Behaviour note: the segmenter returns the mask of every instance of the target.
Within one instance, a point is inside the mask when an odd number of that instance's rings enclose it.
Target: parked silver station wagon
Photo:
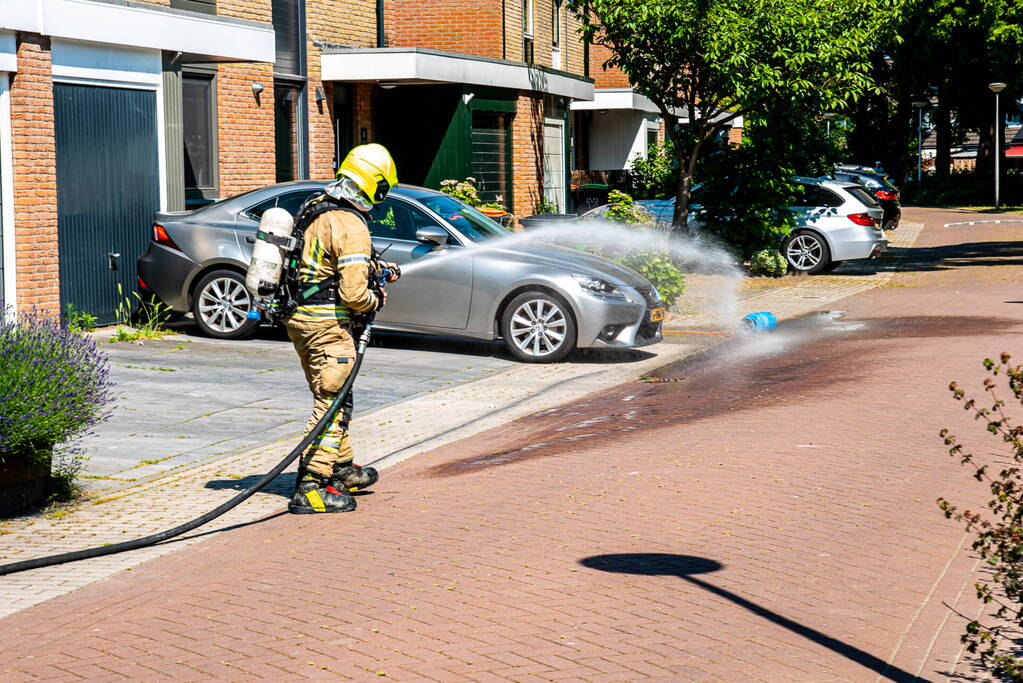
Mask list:
[[[388,288],[388,305],[378,314],[376,327],[386,330],[470,337],[483,340],[503,339],[512,355],[527,362],[558,361],[574,348],[629,348],[660,342],[665,306],[652,284],[636,272],[610,261],[569,248],[546,243],[503,245],[492,241],[510,233],[488,217],[446,194],[414,186],[399,186],[370,214],[369,225],[376,250],[410,272]],[[174,311],[191,312],[203,333],[220,338],[240,338],[252,334],[259,322],[245,318],[251,303],[244,279],[260,217],[266,209],[279,205],[293,214],[309,195],[322,189],[324,182],[300,181],[258,189],[190,212],[156,214],[152,239],[138,263],[141,283]]]
[[[887,237],[882,227],[883,209],[874,196],[858,183],[821,178],[794,177],[800,189],[795,204],[788,209],[794,214],[795,226],[780,245],[780,249],[792,270],[812,274],[833,270],[845,260],[876,258],[887,250]],[[635,203],[649,211],[658,222],[670,223],[674,213],[674,199],[664,200],[640,200]],[[693,201],[690,205],[690,225],[699,226],[702,221],[698,190],[694,189]]]

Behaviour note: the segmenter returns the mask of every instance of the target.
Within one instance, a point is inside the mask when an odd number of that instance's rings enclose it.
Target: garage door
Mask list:
[[[557,212],[564,212],[566,207],[565,196],[565,181],[566,180],[564,122],[560,120],[545,119],[544,128],[544,194],[549,203],[556,207]]]
[[[136,260],[148,244],[153,214],[159,207],[159,180],[155,91],[58,83],[53,86],[56,147],[60,289],[62,310],[68,304],[95,315],[101,323],[113,322],[118,301],[118,283],[126,295],[136,290]]]

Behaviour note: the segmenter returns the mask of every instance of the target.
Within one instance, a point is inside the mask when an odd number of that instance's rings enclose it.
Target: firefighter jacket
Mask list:
[[[301,264],[299,270],[299,283],[304,287],[338,276],[338,286],[326,300],[319,299],[307,302],[297,307],[292,317],[296,322],[311,322],[321,320],[349,320],[353,312],[365,313],[378,308],[377,296],[369,286],[372,246],[371,238],[365,220],[350,210],[327,211],[317,217],[306,230]]]

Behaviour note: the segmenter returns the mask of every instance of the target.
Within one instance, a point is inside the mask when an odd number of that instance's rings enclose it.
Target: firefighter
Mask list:
[[[372,287],[371,269],[388,268],[397,273],[392,263],[375,262],[366,216],[397,183],[395,163],[386,148],[376,143],[355,147],[340,165],[336,181],[325,188],[325,195],[313,198],[302,207],[295,225],[307,224],[299,276],[299,283],[313,285],[329,280],[336,282],[302,303],[286,321],[287,332],[296,349],[314,399],[314,409],[307,428],[311,429],[319,421],[351,372],[356,352],[353,330],[359,316],[383,307],[387,294]],[[344,512],[356,509],[356,502],[350,491],[369,487],[379,479],[375,468],[356,466],[347,430],[352,411],[351,392],[332,422],[317,436],[301,464],[289,512],[298,514]]]

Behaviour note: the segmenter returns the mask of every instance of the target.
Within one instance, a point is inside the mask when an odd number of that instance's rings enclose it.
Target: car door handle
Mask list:
[[[108,257],[109,269],[114,271],[118,270],[118,259],[121,257],[121,253],[117,253],[109,252]]]
[[[253,236],[245,236],[245,241],[251,244],[255,244],[256,238]]]

